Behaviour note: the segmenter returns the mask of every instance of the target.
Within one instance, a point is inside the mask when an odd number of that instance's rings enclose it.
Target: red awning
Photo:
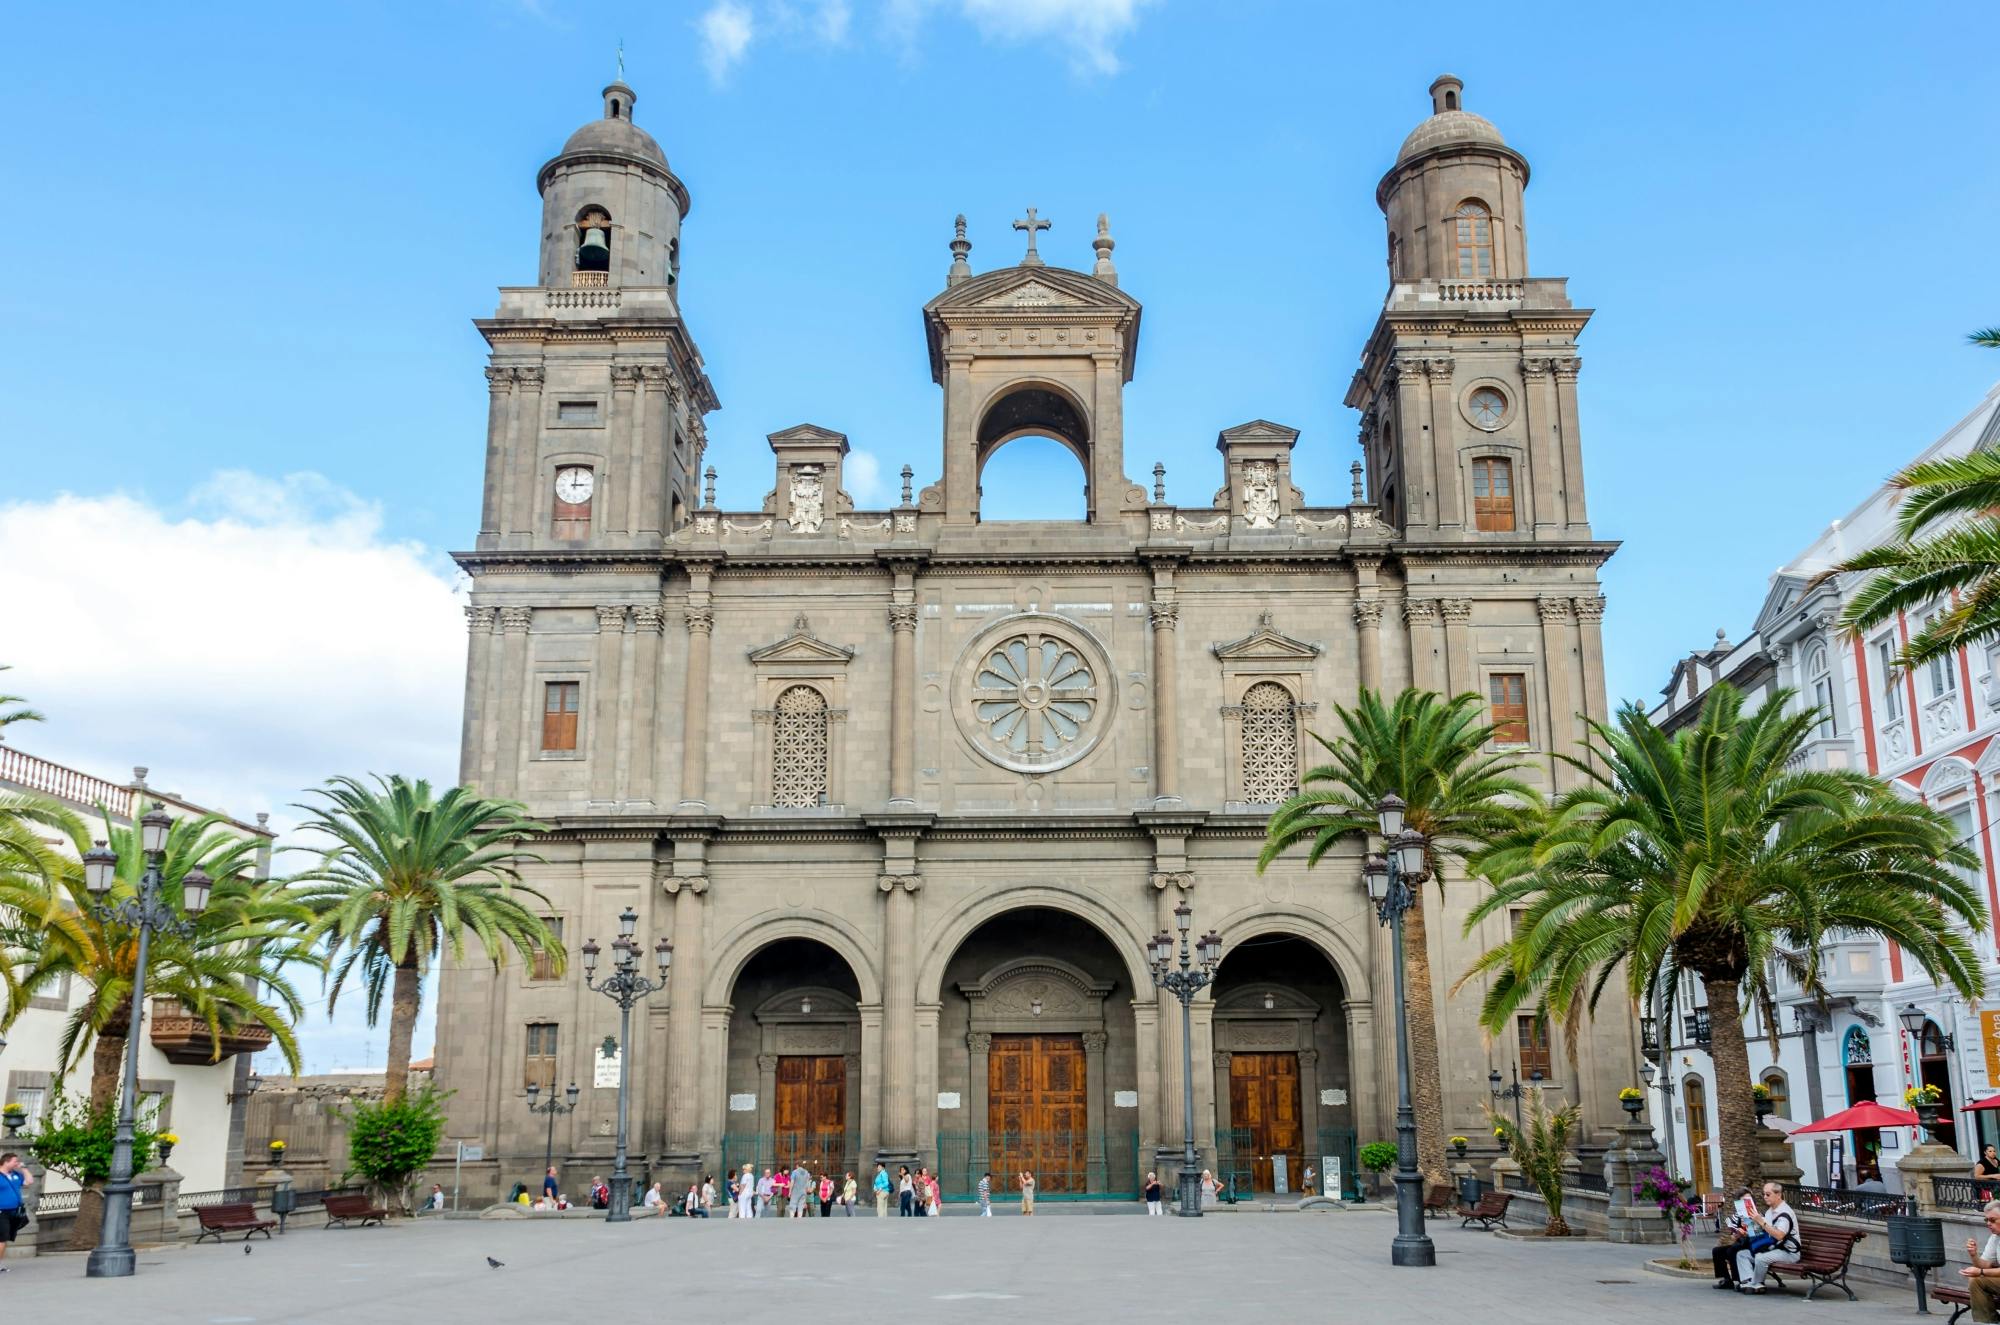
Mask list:
[[[1790,1134],[1794,1137],[1809,1134],[1838,1132],[1886,1127],[1915,1126],[1919,1121],[1916,1112],[1892,1109],[1871,1101],[1857,1105],[1796,1129]]]
[[[2000,1110],[2000,1094],[1995,1094],[1964,1106],[1960,1111],[1967,1112],[1986,1110]]]

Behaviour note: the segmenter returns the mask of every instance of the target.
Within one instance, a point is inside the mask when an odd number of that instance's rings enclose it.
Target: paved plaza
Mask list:
[[[444,1221],[366,1230],[296,1230],[245,1255],[236,1243],[142,1253],[140,1276],[125,1281],[85,1281],[82,1257],[65,1255],[18,1263],[0,1282],[0,1308],[10,1318],[63,1322],[146,1321],[150,1325],[267,1325],[274,1322],[419,1321],[432,1325],[549,1319],[800,1319],[814,1322],[1130,1320],[1162,1315],[1203,1320],[1427,1322],[1452,1318],[1582,1325],[1670,1312],[1678,1325],[1826,1316],[1847,1325],[1906,1318],[1914,1305],[1908,1289],[1866,1286],[1857,1305],[1826,1293],[1809,1305],[1792,1293],[1755,1300],[1640,1271],[1641,1260],[1660,1251],[1591,1242],[1552,1247],[1510,1242],[1451,1224],[1433,1229],[1440,1255],[1436,1270],[1395,1270],[1386,1263],[1394,1219],[1379,1210],[1326,1213],[1229,1213],[1196,1221],[1059,1215],[931,1220],[641,1221],[613,1228],[594,1221]]]

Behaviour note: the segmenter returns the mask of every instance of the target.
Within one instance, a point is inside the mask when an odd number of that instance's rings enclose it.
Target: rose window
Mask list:
[[[977,639],[962,657],[959,683],[963,706],[958,711],[961,728],[981,754],[999,764],[1025,772],[1059,768],[1083,756],[1100,737],[1113,702],[1110,663],[1086,633],[1057,618],[1016,617]]]

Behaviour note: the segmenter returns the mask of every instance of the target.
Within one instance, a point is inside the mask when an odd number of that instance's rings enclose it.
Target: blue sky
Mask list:
[[[709,424],[724,505],[754,506],[771,482],[766,433],[806,420],[846,431],[881,474],[863,502],[890,500],[899,465],[937,476],[939,398],[927,375],[918,307],[942,287],[954,212],[969,216],[975,270],[1017,260],[1011,220],[1033,205],[1056,224],[1040,241],[1049,261],[1087,269],[1096,214],[1109,213],[1124,288],[1146,303],[1144,336],[1125,411],[1130,476],[1166,462],[1171,497],[1196,505],[1219,485],[1215,432],[1259,416],[1302,429],[1295,471],[1310,495],[1343,493],[1358,420],[1340,402],[1384,290],[1382,222],[1372,192],[1444,69],[1530,161],[1529,264],[1599,312],[1582,341],[1586,466],[1596,531],[1625,544],[1605,572],[1612,697],[1653,697],[1677,654],[1749,623],[1769,572],[1972,406],[2000,373],[2000,356],[1965,347],[1965,332],[2000,320],[1991,244],[2000,191],[1984,85],[2000,17],[1990,5],[1775,5],[1515,6],[1483,11],[1179,0],[736,0],[643,4],[457,0],[424,5],[94,7],[84,40],[74,10],[30,5],[11,17],[0,120],[9,126],[10,203],[0,221],[15,257],[0,327],[0,513],[47,591],[37,630],[0,644],[10,681],[51,713],[21,744],[111,774],[148,761],[237,812],[280,807],[317,776],[391,760],[444,778],[453,771],[459,650],[443,550],[468,545],[476,520],[485,395],[475,318],[492,312],[496,286],[533,280],[538,213],[533,172],[598,106],[621,37],[639,122],[658,138],[695,199],[683,241],[683,306],[725,407]],[[1024,514],[1081,481],[1067,456],[1008,451],[988,493]],[[301,689],[315,696],[310,731],[289,713]]]

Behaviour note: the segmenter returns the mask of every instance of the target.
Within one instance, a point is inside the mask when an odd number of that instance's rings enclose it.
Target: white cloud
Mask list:
[[[885,487],[879,458],[870,452],[854,450],[845,458],[841,473],[844,487],[860,509],[880,509],[890,504],[890,494]]]
[[[0,567],[6,568],[10,607],[7,637],[0,645],[10,691],[29,695],[48,721],[14,729],[10,743],[121,782],[135,765],[149,766],[149,784],[245,819],[267,810],[281,832],[296,823],[302,792],[335,773],[403,772],[449,786],[455,779],[466,636],[450,563],[422,545],[384,538],[379,509],[314,473],[272,478],[225,470],[202,482],[175,513],[128,495],[62,495],[48,501],[0,504]],[[347,1057],[366,1036],[381,1050],[384,1033],[361,1030],[358,998],[331,1028],[315,1020],[303,1028],[307,1058],[316,1066]]]
[[[712,80],[719,85],[725,82],[735,65],[743,59],[755,35],[753,16],[747,6],[734,0],[718,0],[698,19],[697,26],[702,38],[704,62]]]
[[[803,35],[826,45],[837,46],[845,44],[849,35],[852,17],[852,8],[849,0],[778,0],[769,8],[770,26],[779,32],[790,35]]]
[[[978,29],[983,38],[1009,43],[1050,40],[1067,47],[1073,69],[1081,74],[1115,75],[1122,68],[1115,47],[1137,24],[1140,12],[1155,0],[887,0],[884,12],[888,30],[908,43],[921,16],[929,9],[948,4]]]

